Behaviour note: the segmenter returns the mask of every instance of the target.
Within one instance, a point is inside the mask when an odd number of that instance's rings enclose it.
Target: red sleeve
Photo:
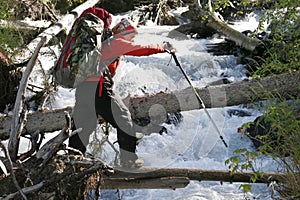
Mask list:
[[[138,45],[138,48],[128,52],[123,55],[136,56],[146,56],[158,53],[163,53],[165,52],[163,47],[162,46],[157,44],[158,45],[152,45],[142,46]]]
[[[102,45],[102,53],[101,60],[103,61],[116,57],[123,55],[138,56],[147,56],[158,53],[163,53],[164,49],[162,45],[138,45],[123,39],[119,38],[118,39],[114,39],[109,41],[105,41]]]

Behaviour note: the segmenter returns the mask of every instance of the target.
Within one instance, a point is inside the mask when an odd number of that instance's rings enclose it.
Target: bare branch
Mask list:
[[[37,46],[35,51],[28,64],[24,73],[23,74],[18,91],[14,107],[14,119],[12,120],[10,134],[10,138],[8,146],[8,149],[10,153],[10,155],[13,161],[16,161],[17,157],[19,141],[20,136],[23,130],[23,127],[25,123],[27,115],[24,111],[23,106],[24,101],[25,97],[25,93],[28,82],[28,80],[34,66],[40,50],[41,48],[44,44],[46,40],[46,38],[42,38],[38,45]]]
[[[71,127],[72,127],[71,122],[71,118],[68,112],[65,112],[66,122],[67,120],[66,125],[58,135],[50,140],[38,151],[36,155],[37,159],[43,159],[43,164],[44,164],[50,160],[60,149],[63,149],[63,145],[62,147],[64,141],[73,135],[76,134],[82,130],[80,129],[78,129],[72,132]]]
[[[46,181],[43,181],[35,185],[28,187],[22,189],[25,194],[28,194],[39,190],[44,186]],[[15,196],[16,198],[19,194],[17,191],[16,193],[12,193],[8,195],[4,198],[2,199],[4,200],[8,200],[15,199]]]

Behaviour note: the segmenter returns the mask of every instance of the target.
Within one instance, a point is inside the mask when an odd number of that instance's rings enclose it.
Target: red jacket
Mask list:
[[[143,46],[143,45],[134,44],[134,43],[121,38],[114,38],[116,39],[111,39],[103,42],[102,45],[101,58],[101,62],[102,62],[106,63],[110,71],[111,77],[113,77],[120,63],[120,59],[115,59],[112,63],[111,61],[112,59],[117,58],[123,55],[134,56],[147,56],[158,53],[164,53],[165,51],[162,45],[147,45]],[[101,74],[99,78],[93,77],[89,78],[85,81],[100,81],[99,94],[100,97],[102,94],[102,89],[104,80],[105,81],[102,75]]]
[[[104,62],[108,67],[112,78],[115,74],[117,69],[120,63],[120,59],[116,59],[122,55],[137,56],[148,56],[152,54],[161,53],[165,52],[163,46],[159,45],[148,45],[144,46],[135,44],[120,37],[118,37],[111,39],[107,40],[102,43],[102,51],[101,62]],[[82,16],[87,13],[92,13],[99,17],[99,18],[103,20],[105,29],[108,29],[111,23],[112,19],[110,13],[104,9],[100,8],[92,7],[87,9],[86,9],[74,23],[73,26],[75,25],[77,20]],[[102,91],[102,87],[104,80],[103,76],[98,77],[90,77],[85,81],[100,81],[100,88],[99,94],[101,97]],[[60,57],[59,62],[63,61],[65,68],[66,66],[66,60],[70,54],[70,49],[66,49],[67,46],[64,46],[62,51],[67,51],[64,57]],[[67,38],[66,43],[71,39],[70,33]]]
[[[158,53],[162,53],[165,52],[163,46],[161,45],[146,45],[146,46],[135,44],[134,43],[121,38],[116,38],[118,39],[111,39],[113,40],[103,42],[102,47],[102,53],[101,60],[102,62],[110,59],[114,57],[117,57],[122,55],[135,56],[147,56]]]

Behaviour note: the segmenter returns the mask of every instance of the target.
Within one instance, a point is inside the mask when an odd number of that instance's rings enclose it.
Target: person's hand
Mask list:
[[[171,43],[165,41],[164,43],[163,41],[163,47],[166,52],[171,53],[175,52],[176,50]]]

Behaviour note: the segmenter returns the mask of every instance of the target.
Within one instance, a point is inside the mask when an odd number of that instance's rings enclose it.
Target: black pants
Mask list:
[[[76,88],[76,92],[75,96],[76,100],[74,110],[73,117],[76,128],[81,128],[83,129],[80,133],[73,136],[69,139],[69,146],[78,149],[84,153],[88,144],[90,135],[95,129],[97,125],[97,115],[99,115],[112,125],[113,127],[117,129],[117,134],[118,142],[120,149],[120,154],[121,162],[129,160],[135,160],[137,157],[135,153],[136,149],[136,134],[129,110],[125,105],[122,100],[118,95],[114,94],[111,90],[104,87],[103,88],[102,96],[98,96],[99,86],[98,82],[84,82]]]

